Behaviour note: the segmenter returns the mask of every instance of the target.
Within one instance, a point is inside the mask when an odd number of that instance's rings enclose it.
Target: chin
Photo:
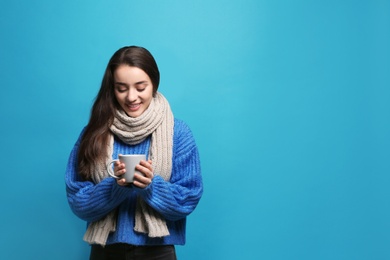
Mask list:
[[[126,114],[130,117],[135,118],[141,115],[143,113],[135,112],[126,112]]]

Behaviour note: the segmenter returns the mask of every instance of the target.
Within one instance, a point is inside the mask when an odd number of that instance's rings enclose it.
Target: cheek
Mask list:
[[[152,100],[152,97],[149,97],[147,98],[145,104],[146,102],[147,108],[149,106]]]
[[[121,93],[115,92],[115,97],[117,101],[119,104],[123,103],[123,99],[124,101],[123,96],[125,95],[121,95]]]
[[[148,93],[147,93],[146,97],[148,104],[150,104],[152,100],[155,95],[154,91],[153,93],[153,89],[152,87]]]

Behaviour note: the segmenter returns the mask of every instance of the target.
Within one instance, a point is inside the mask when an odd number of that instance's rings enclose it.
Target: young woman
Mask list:
[[[185,245],[186,217],[195,209],[201,197],[203,190],[198,150],[191,131],[184,122],[174,117],[167,101],[162,94],[157,91],[159,84],[159,71],[153,56],[145,48],[134,46],[120,48],[111,58],[105,71],[100,90],[93,105],[89,122],[80,135],[70,155],[65,177],[68,202],[73,212],[89,224],[83,239],[91,245],[90,260],[107,259],[176,259],[174,245]],[[147,160],[142,160],[136,168],[141,174],[135,174],[133,183],[127,184],[123,178],[115,179],[107,174],[107,164],[113,159],[117,159],[119,154],[147,154]],[[114,168],[115,175],[120,176],[125,172],[125,164],[115,161]]]

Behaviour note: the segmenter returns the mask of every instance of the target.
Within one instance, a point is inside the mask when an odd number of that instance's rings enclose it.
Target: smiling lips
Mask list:
[[[137,103],[139,104],[128,104],[126,105],[129,110],[134,112],[135,111],[136,111],[140,108],[141,104],[142,103]]]

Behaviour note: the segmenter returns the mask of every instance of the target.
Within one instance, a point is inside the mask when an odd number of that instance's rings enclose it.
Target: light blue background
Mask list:
[[[188,218],[187,246],[177,248],[179,259],[300,259],[390,259],[390,47],[390,1],[289,1],[275,0],[183,1],[101,1],[1,0],[0,9],[1,128],[0,133],[1,176],[0,259],[88,259],[89,247],[82,240],[86,224],[70,212],[65,196],[64,173],[68,155],[81,129],[86,123],[106,65],[113,52],[125,45],[140,45],[150,49],[158,62],[162,77],[160,90],[169,100],[176,116],[186,121],[192,129],[200,149],[205,191],[197,210]]]

